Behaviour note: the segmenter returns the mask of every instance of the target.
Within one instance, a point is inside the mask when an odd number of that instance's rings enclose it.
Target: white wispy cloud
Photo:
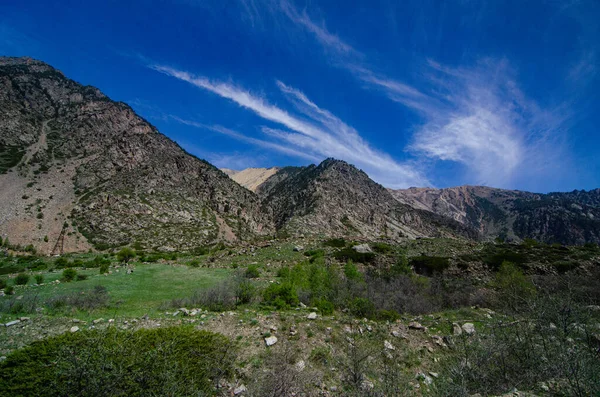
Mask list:
[[[419,82],[420,89],[404,82],[378,73],[365,61],[366,56],[336,35],[328,31],[324,22],[318,23],[313,21],[305,10],[300,12],[287,0],[281,0],[281,12],[297,26],[312,34],[329,55],[332,65],[346,70],[352,74],[364,88],[381,92],[390,99],[414,111],[422,117],[423,121],[415,130],[411,143],[407,149],[415,155],[434,159],[459,163],[465,166],[463,179],[472,183],[486,184],[502,187],[510,186],[518,179],[548,176],[561,164],[568,162],[565,141],[566,124],[570,113],[568,105],[563,104],[557,109],[543,109],[519,90],[514,75],[506,60],[484,60],[470,68],[452,68],[430,60],[423,65]],[[595,73],[592,55],[584,58],[572,68],[570,77],[574,78]]]
[[[209,128],[228,135],[264,146],[271,145],[272,149],[282,151],[288,149],[290,153],[321,160],[328,156],[346,160],[360,167],[375,180],[389,187],[419,186],[430,183],[413,164],[397,162],[387,154],[373,148],[363,140],[358,132],[328,111],[317,106],[304,93],[281,82],[276,82],[280,90],[302,116],[293,114],[288,111],[273,105],[263,98],[256,95],[233,84],[215,81],[164,65],[150,65],[153,69],[228,99],[249,110],[266,120],[278,124],[288,130],[266,127],[261,130],[272,139],[276,139],[278,143],[257,140],[221,127],[196,125],[203,128]]]

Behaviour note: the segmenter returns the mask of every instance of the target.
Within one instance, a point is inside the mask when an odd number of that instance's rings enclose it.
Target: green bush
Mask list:
[[[383,321],[385,321],[394,322],[400,318],[400,314],[397,311],[393,310],[382,310],[384,309],[377,311],[377,318]]]
[[[337,248],[342,248],[346,246],[346,241],[342,238],[333,238],[325,241],[324,241],[323,245],[326,246]]]
[[[200,266],[200,262],[197,260],[194,260],[190,261],[188,265],[191,267],[198,268]]]
[[[59,269],[67,267],[69,264],[68,260],[64,257],[60,257],[56,259],[54,263],[55,264],[55,268]]]
[[[372,247],[375,252],[382,254],[387,254],[392,252],[394,248],[390,245],[385,243],[377,242],[370,245],[372,246]]]
[[[71,282],[72,281],[77,277],[77,271],[71,268],[66,268],[68,269],[63,270],[62,277],[63,281],[67,282]]]
[[[375,317],[376,311],[375,306],[373,302],[366,298],[354,298],[349,305],[350,312],[355,316],[360,317],[371,319]]]
[[[324,298],[321,298],[314,301],[313,304],[319,311],[322,315],[329,315],[333,314],[334,310],[334,306],[333,303],[328,300]]]
[[[0,289],[4,289],[7,285],[7,283],[5,279],[0,279]]]
[[[121,262],[123,263],[127,263],[136,256],[136,253],[132,249],[128,247],[123,247],[117,254],[117,259]]]
[[[266,304],[273,305],[279,309],[283,309],[288,308],[291,306],[296,306],[299,304],[299,300],[296,289],[289,283],[283,284],[272,284],[263,291],[263,299]]]
[[[534,285],[515,264],[505,261],[500,267],[493,284],[498,293],[499,305],[505,307],[510,310],[517,311],[521,306],[525,305],[535,296],[536,292]]]
[[[25,285],[29,282],[30,276],[24,273],[21,273],[17,275],[14,280],[15,285]]]
[[[110,262],[108,263],[104,263],[100,266],[99,271],[100,274],[105,274],[109,272],[109,266]]]
[[[236,289],[236,299],[238,304],[246,304],[252,302],[256,294],[256,288],[251,282],[247,280],[243,280],[237,284]]]
[[[256,278],[260,277],[260,272],[257,265],[249,265],[246,270],[245,275],[245,277],[250,278]]]
[[[36,283],[38,284],[42,284],[44,281],[44,276],[40,274],[39,274],[35,276]]]
[[[235,345],[223,335],[186,327],[143,329],[135,331],[121,331],[112,327],[106,330],[98,330],[68,333],[38,341],[9,355],[0,365],[0,395],[22,396],[27,395],[62,396],[130,396],[163,395],[178,396],[215,395],[214,385],[222,378],[231,376],[235,360]]]
[[[415,270],[419,274],[428,275],[432,275],[436,273],[441,273],[449,267],[449,258],[445,257],[431,256],[421,255],[423,256],[414,257],[410,259],[410,264]]]
[[[356,266],[352,261],[349,261],[345,264],[344,269],[344,273],[346,277],[347,280],[356,281],[362,281],[363,277]]]
[[[78,281],[82,281],[87,279],[88,277],[87,275],[81,274],[77,274],[76,279]]]
[[[4,291],[6,295],[10,295],[14,294],[14,287],[12,286],[6,286],[4,289]]]
[[[349,247],[350,248],[344,248],[334,253],[333,256],[335,258],[344,261],[352,261],[362,263],[368,263],[372,262],[375,258],[375,254],[371,252],[367,252],[363,253],[355,251],[354,249]]]

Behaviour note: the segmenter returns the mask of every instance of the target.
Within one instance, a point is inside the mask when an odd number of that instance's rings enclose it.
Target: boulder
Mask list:
[[[247,390],[246,386],[242,384],[243,385],[241,385],[237,387],[233,390],[233,394],[237,396],[238,395],[244,394]]]
[[[312,320],[318,319],[317,318],[317,313],[315,312],[310,312],[312,313],[308,314],[307,319]]]
[[[79,331],[79,327],[78,326],[74,326],[70,328],[70,332],[73,333],[77,332]]]
[[[270,346],[274,345],[278,341],[277,337],[273,336],[269,336],[264,339],[265,341],[266,346]]]
[[[475,334],[475,327],[473,323],[464,323],[461,328],[464,332],[469,335]]]
[[[458,336],[462,335],[463,330],[462,329],[457,323],[453,323],[452,325],[453,329],[453,334],[454,336]]]
[[[353,250],[359,253],[371,253],[372,251],[368,244],[364,243],[366,244],[361,244],[353,246]]]

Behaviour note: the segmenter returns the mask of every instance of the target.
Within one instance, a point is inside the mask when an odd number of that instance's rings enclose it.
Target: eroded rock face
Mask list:
[[[16,244],[24,237],[9,230],[40,230],[40,236],[25,236],[43,252],[55,243],[69,215],[76,221],[68,221],[69,234],[97,245],[121,245],[138,241],[148,248],[171,247],[175,249],[185,249],[221,240],[242,240],[258,235],[272,232],[272,221],[267,213],[262,212],[257,196],[235,183],[211,164],[193,157],[139,116],[126,104],[112,101],[95,88],[78,84],[44,63],[27,58],[4,58],[0,59],[0,186],[15,186],[0,193],[5,210],[1,213],[0,232]],[[39,219],[36,212],[27,209],[28,200],[44,208],[50,215]],[[4,203],[19,203],[8,208]],[[77,244],[67,245],[77,251]],[[44,234],[50,241],[42,242]]]
[[[589,191],[576,191],[565,193],[538,194],[520,191],[498,189],[480,186],[462,186],[444,189],[417,188],[390,190],[393,197],[401,203],[448,217],[477,230],[485,237],[492,239],[498,237],[506,238],[510,240],[519,240],[530,238],[549,243],[559,242],[565,244],[582,244],[586,242],[600,243],[600,189]]]

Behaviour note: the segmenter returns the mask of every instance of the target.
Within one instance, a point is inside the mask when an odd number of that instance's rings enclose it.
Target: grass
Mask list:
[[[126,274],[126,268],[111,269],[112,273],[108,275],[100,275],[97,269],[77,270],[78,274],[88,275],[88,279],[81,281],[63,282],[56,284],[48,284],[62,277],[62,272],[52,272],[42,273],[47,284],[43,286],[16,290],[16,295],[37,294],[43,300],[54,296],[72,293],[83,290],[89,290],[98,285],[106,288],[110,298],[110,308],[98,310],[92,314],[86,313],[75,313],[83,319],[110,316],[138,317],[147,314],[159,317],[162,312],[158,309],[165,301],[188,296],[197,290],[211,287],[232,274],[230,269],[217,269],[191,268],[187,266],[158,264],[142,264],[136,266],[133,274]]]

